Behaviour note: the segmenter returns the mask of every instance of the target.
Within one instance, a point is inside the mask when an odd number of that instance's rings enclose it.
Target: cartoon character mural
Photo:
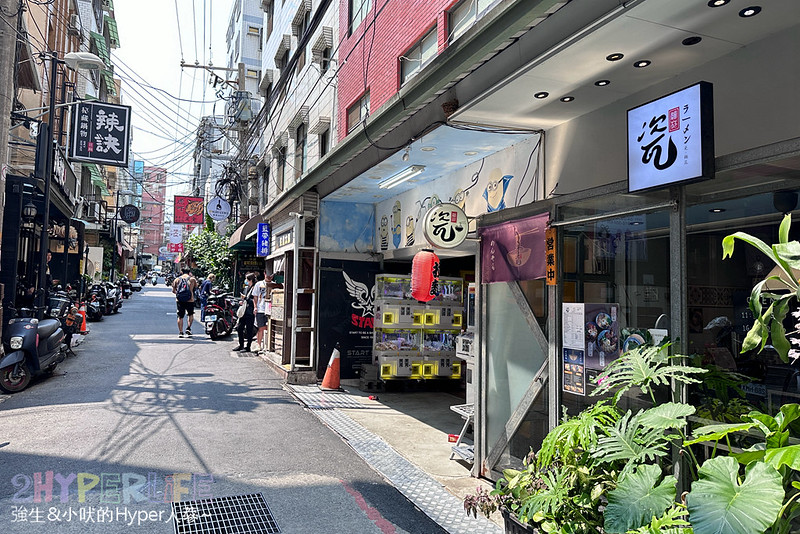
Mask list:
[[[402,233],[402,208],[399,200],[394,203],[392,214],[392,233],[393,243],[395,248],[399,248],[401,243]]]
[[[388,220],[387,216],[382,216],[380,224],[380,229],[379,233],[380,237],[380,250],[384,251],[388,249],[388,237],[389,231],[388,224]]]
[[[415,220],[413,216],[408,216],[406,220],[406,247],[410,247],[414,245],[415,241]]]
[[[455,191],[450,200],[450,202],[459,206],[463,211],[465,208],[466,200],[469,195],[469,191],[460,188]]]
[[[487,203],[487,212],[491,213],[506,208],[505,199],[505,195],[509,184],[514,175],[502,175],[502,171],[497,167],[490,172],[489,181],[484,191],[483,196]]]

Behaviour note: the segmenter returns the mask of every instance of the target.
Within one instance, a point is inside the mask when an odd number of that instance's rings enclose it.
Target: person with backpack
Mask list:
[[[183,317],[188,314],[186,333],[187,338],[192,336],[191,329],[193,321],[194,307],[195,303],[194,294],[198,284],[196,278],[192,277],[190,268],[182,268],[182,275],[175,279],[172,284],[172,292],[176,295],[177,309],[177,322],[179,330],[179,338],[184,338],[183,321]]]
[[[207,300],[211,293],[215,279],[215,275],[212,273],[207,276],[206,280],[203,281],[198,291],[198,295],[195,297],[199,299],[201,309],[200,307],[201,317],[201,322],[205,323],[205,309],[207,302]]]

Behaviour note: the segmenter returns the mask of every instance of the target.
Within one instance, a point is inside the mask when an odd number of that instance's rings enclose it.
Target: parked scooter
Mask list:
[[[236,308],[236,302],[229,293],[223,293],[218,290],[213,290],[211,295],[209,295],[205,311],[205,331],[213,341],[220,337],[230,335],[236,325],[237,317],[235,312]]]
[[[99,318],[95,318],[92,313],[89,313],[88,304],[87,307],[87,311],[89,319],[98,320],[110,313],[110,311],[106,288],[104,284],[100,283],[96,283],[91,286],[87,300],[89,304],[95,304],[99,309]]]
[[[122,308],[122,293],[119,285],[108,282],[105,283],[107,297],[106,304],[106,314],[111,314],[116,313]]]
[[[30,384],[32,377],[39,374],[52,373],[58,364],[65,359],[68,348],[64,342],[65,334],[58,319],[47,319],[39,320],[33,317],[16,317],[16,310],[10,308],[15,317],[9,320],[3,331],[3,347],[6,355],[0,359],[0,389],[8,393],[15,393],[23,390]],[[41,308],[19,310],[22,315],[33,314]]]
[[[151,278],[152,285],[155,286],[157,285],[157,277],[154,273]]]

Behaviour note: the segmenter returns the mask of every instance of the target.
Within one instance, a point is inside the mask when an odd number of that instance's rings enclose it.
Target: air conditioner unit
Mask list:
[[[69,16],[69,20],[67,28],[69,35],[80,35],[80,22],[78,14],[72,14]]]

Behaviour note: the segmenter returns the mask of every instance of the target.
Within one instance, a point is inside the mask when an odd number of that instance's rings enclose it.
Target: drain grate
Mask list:
[[[172,509],[175,520],[175,534],[226,534],[231,533],[252,534],[279,534],[280,530],[262,494],[261,493],[172,503]]]

